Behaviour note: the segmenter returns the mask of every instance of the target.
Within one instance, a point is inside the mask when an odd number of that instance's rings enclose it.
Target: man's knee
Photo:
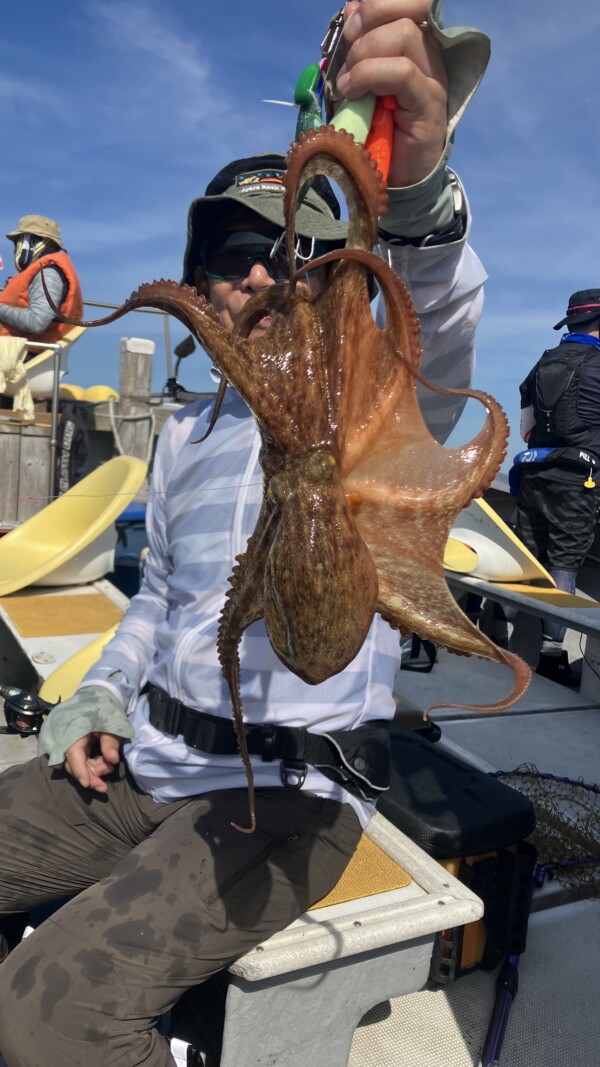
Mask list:
[[[61,1060],[61,1043],[69,1028],[77,1029],[79,1025],[73,1007],[77,985],[76,977],[62,961],[60,940],[56,946],[56,955],[51,950],[51,944],[38,940],[35,934],[23,940],[0,966],[0,1049],[7,1063],[40,1064],[59,1064]]]
[[[134,1017],[125,989],[115,976],[102,951],[91,949],[74,940],[50,920],[15,949],[0,967],[0,1050],[8,1065],[21,1064],[30,1066],[84,1063],[93,1067],[115,1062],[133,1064],[143,1063],[151,1067],[165,1067],[172,1062],[167,1041],[156,1031],[153,1018],[144,1016]]]

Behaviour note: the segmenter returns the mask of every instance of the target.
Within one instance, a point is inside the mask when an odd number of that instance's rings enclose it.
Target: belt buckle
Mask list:
[[[305,762],[298,760],[287,759],[281,761],[280,770],[281,779],[284,787],[298,790],[302,788],[305,782],[308,771],[308,766]]]

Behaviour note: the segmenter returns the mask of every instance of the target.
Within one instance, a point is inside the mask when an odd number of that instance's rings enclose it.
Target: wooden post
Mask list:
[[[50,502],[48,493],[50,460],[50,441],[51,431],[50,427],[31,426],[25,423],[21,431],[19,498],[17,520],[21,522],[38,512]]]
[[[18,518],[19,502],[20,455],[21,447],[20,427],[7,424],[0,424],[0,461],[2,472],[2,492],[0,510],[0,525],[8,525],[15,524]]]
[[[119,387],[120,397],[119,414],[125,416],[145,414],[150,415],[149,395],[151,391],[152,369],[152,359],[155,349],[155,343],[149,340],[137,338],[122,338],[120,344],[120,366]],[[131,421],[123,421],[117,416],[116,421],[120,444],[124,453],[146,459],[148,455],[150,437],[153,433],[153,424],[150,418]]]

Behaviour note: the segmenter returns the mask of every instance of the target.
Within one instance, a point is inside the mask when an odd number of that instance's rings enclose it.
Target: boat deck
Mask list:
[[[594,1067],[600,1060],[600,1014],[598,1010],[599,983],[597,962],[600,945],[600,901],[576,902],[531,915],[527,948],[519,967],[519,990],[512,1006],[498,1064],[502,1067]],[[494,1002],[496,973],[479,971],[461,978],[445,988],[425,989],[379,1006],[366,1015],[354,1036],[349,1067],[478,1067]]]
[[[447,706],[462,701],[487,703],[505,694],[511,681],[509,669],[483,660],[459,658],[441,650],[431,674],[400,672],[396,687],[399,722],[418,725],[425,708],[440,703],[431,716],[442,728],[441,745],[484,770],[511,770],[522,764],[534,764],[540,771],[590,782],[598,781],[598,753],[600,749],[600,700],[534,675],[529,691],[518,705],[499,715],[465,711]],[[519,965],[519,991],[512,1007],[499,1063],[501,1067],[588,1067],[600,1062],[600,978],[597,962],[600,955],[600,900],[582,899],[552,881],[535,893],[527,948]],[[426,988],[379,1005],[367,1014],[355,1032],[348,1067],[438,1067],[478,1067],[494,1001],[497,972],[476,971],[444,987]],[[36,755],[36,740],[0,733],[0,770]],[[40,642],[36,638],[37,669],[44,677],[51,667],[39,661]],[[56,638],[49,651],[58,656]],[[258,1065],[240,1061],[239,1067],[254,1067]],[[81,646],[80,634],[73,648]]]
[[[534,674],[528,690],[518,703],[502,713],[469,712],[452,706],[435,707],[430,717],[442,727],[441,743],[461,757],[485,770],[512,770],[521,764],[532,764],[543,772],[596,782],[598,778],[600,743],[600,709],[598,703],[575,690],[560,685]],[[430,674],[400,673],[396,683],[399,721],[414,722],[420,713],[439,703],[451,705],[463,700],[490,702],[506,693],[510,682],[510,670],[504,666],[482,660],[469,661],[468,692],[465,692],[465,659],[439,649],[437,662]]]

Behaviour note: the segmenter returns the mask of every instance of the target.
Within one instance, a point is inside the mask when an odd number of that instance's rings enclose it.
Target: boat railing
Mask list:
[[[50,400],[50,438],[49,447],[50,457],[48,481],[48,497],[50,501],[56,497],[56,461],[58,445],[58,425],[60,394],[60,370],[61,354],[64,344],[58,343],[38,342],[28,341],[28,349],[48,353],[48,359],[52,354],[52,371],[53,377],[52,392]],[[138,313],[158,315],[163,316],[165,343],[165,353],[168,379],[172,377],[172,358],[169,323],[169,314],[159,309],[135,309]],[[104,302],[84,300],[84,306],[112,310],[116,310],[120,305]]]
[[[495,582],[451,572],[446,572],[446,578],[450,588],[459,594],[472,593],[492,600],[510,608],[514,608],[539,618],[549,618],[559,623],[563,623],[582,634],[600,639],[600,614],[597,601],[590,598],[588,607],[566,607],[562,602],[557,605],[550,600],[545,601],[527,594],[527,586],[521,586],[517,582],[511,587]]]
[[[173,364],[170,333],[169,314],[161,309],[147,308],[134,309],[134,313],[141,314],[159,315],[163,317],[163,321],[165,344],[165,356],[167,373],[167,377],[170,379],[173,373],[172,369]],[[83,306],[109,310],[117,310],[120,305],[104,302],[85,300]]]
[[[119,395],[82,406],[81,417],[89,434],[89,463],[103,462],[107,457],[106,435],[111,434],[116,452],[125,452],[148,460],[152,454],[156,438],[174,406],[212,397],[214,390],[194,394],[182,388],[177,379],[180,361],[196,348],[191,335],[172,347],[169,313],[157,308],[135,308],[136,315],[162,315],[164,336],[164,358],[159,332],[157,357],[167,372],[159,392],[152,389],[152,355],[155,345],[145,341],[136,346],[135,338],[122,340],[120,356]],[[79,330],[75,327],[56,343],[28,341],[28,371],[48,368],[44,391],[34,395],[34,400],[47,399],[46,415],[36,406],[35,420],[7,415],[0,420],[2,454],[10,457],[12,476],[9,481],[2,520],[4,526],[21,521],[55,498],[58,490],[58,461],[60,446],[61,383],[65,365],[65,350],[86,330],[83,325]],[[91,319],[118,309],[119,305],[108,301],[84,300],[84,317]],[[41,380],[36,379],[35,388],[39,388]]]

